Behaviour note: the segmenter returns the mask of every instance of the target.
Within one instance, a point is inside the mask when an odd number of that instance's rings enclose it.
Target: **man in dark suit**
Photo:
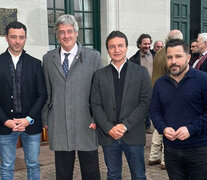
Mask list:
[[[19,135],[21,138],[25,155],[25,163],[26,161],[28,179],[40,180],[40,171],[38,159],[40,148],[40,136],[42,129],[41,114],[41,110],[46,100],[46,90],[44,78],[40,61],[29,55],[23,50],[26,41],[27,31],[26,26],[19,22],[15,21],[8,24],[6,28],[6,38],[9,47],[4,53],[0,55],[0,145],[1,167],[1,176],[2,180],[7,179],[12,180],[14,177],[14,167],[17,141]]]
[[[112,180],[121,180],[122,167],[122,151],[124,151],[126,157],[129,165],[132,180],[139,179],[146,179],[145,172],[144,154],[145,136],[145,126],[144,119],[148,111],[151,94],[151,84],[149,74],[146,68],[138,65],[127,60],[126,55],[128,47],[128,41],[126,35],[119,31],[112,31],[106,39],[106,47],[112,62],[106,67],[95,72],[91,92],[91,104],[93,116],[98,128],[99,145],[102,145],[104,154],[105,162],[108,170],[107,177]]]

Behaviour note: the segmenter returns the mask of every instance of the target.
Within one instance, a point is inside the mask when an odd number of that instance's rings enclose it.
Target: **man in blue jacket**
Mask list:
[[[168,69],[168,73],[162,77],[155,83],[153,93],[150,114],[155,127],[159,133],[164,135],[165,155],[165,159],[166,167],[170,180],[189,180],[187,179],[196,180],[204,180],[207,176],[207,97],[207,74],[203,72],[190,68],[188,63],[190,59],[189,48],[186,42],[177,38],[166,43],[166,64]]]

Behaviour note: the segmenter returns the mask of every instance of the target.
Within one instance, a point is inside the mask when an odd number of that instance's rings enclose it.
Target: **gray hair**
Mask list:
[[[182,40],[183,39],[183,35],[181,31],[176,29],[172,30],[168,33],[168,35],[166,39],[165,42],[168,42],[169,40],[176,39],[181,39]]]
[[[203,42],[207,41],[207,33],[199,33],[198,36]]]
[[[67,25],[68,24],[72,26],[73,27],[75,32],[78,32],[79,29],[77,21],[76,21],[74,16],[72,15],[67,14],[60,16],[57,20],[55,24],[55,25],[54,29],[57,34],[58,25],[59,26],[60,24],[64,24]]]

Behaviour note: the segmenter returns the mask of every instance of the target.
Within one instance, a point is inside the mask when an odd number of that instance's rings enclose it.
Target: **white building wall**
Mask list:
[[[164,41],[170,29],[170,0],[111,0],[105,0],[101,2],[101,31],[102,53],[102,57],[106,65],[109,60],[105,46],[105,40],[107,36],[111,31],[115,30],[119,30],[123,32],[127,35],[129,43],[128,51],[127,55],[129,59],[137,50],[136,43],[137,38],[143,33],[147,33],[147,34],[151,35],[153,42],[157,40],[162,40]]]
[[[1,0],[0,3],[0,7],[2,8],[17,9],[17,20],[21,22],[26,25],[27,29],[27,39],[26,44],[24,49],[31,55],[41,60],[43,55],[47,52],[49,47],[48,44],[48,33],[47,12],[47,0]],[[0,53],[4,52],[8,46],[5,37],[0,37]]]

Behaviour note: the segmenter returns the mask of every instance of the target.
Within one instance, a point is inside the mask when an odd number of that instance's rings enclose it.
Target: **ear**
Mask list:
[[[191,54],[189,54],[188,53],[187,58],[188,64],[191,58]]]

